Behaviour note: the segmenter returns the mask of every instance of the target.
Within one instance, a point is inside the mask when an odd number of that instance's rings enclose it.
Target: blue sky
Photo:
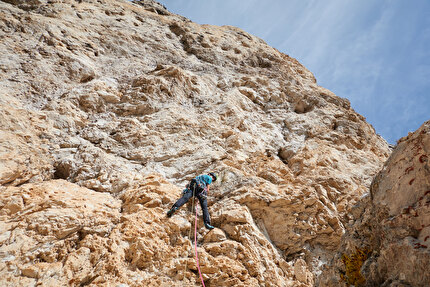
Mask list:
[[[353,1],[337,0],[211,0],[159,0],[169,11],[182,15],[199,24],[230,25],[238,27],[262,39],[280,51],[297,59],[314,73],[319,85],[329,89],[339,96],[350,100],[352,106],[358,113],[362,114],[389,143],[394,143],[400,138],[417,129],[425,121],[430,119],[430,0],[357,0]]]

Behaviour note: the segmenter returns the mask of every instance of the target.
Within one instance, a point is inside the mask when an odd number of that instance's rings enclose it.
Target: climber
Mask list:
[[[187,184],[185,189],[183,190],[183,194],[181,198],[177,201],[167,213],[167,217],[171,217],[176,210],[183,205],[193,196],[198,197],[201,207],[203,211],[203,216],[204,224],[207,229],[211,229],[215,228],[210,224],[210,218],[207,206],[207,198],[209,187],[212,182],[217,180],[217,176],[212,172],[200,175],[192,179],[189,184]]]

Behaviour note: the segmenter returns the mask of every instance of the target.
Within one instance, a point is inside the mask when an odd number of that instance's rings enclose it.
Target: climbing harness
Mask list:
[[[201,272],[198,258],[197,247],[197,221],[198,211],[197,204],[194,208],[194,204],[195,198],[194,200],[195,190],[195,184],[193,187],[192,206],[192,211],[195,207],[195,228],[194,233],[195,231],[194,238],[194,244],[196,260],[199,276],[201,280],[203,287],[205,287],[205,286]],[[186,261],[183,280],[184,280],[187,267],[187,261]],[[190,225],[190,230],[188,236],[188,238],[191,238],[191,232],[192,228]]]

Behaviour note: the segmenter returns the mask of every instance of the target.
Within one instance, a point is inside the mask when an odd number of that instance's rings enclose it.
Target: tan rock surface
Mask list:
[[[55,180],[41,183],[27,184],[17,187],[10,186],[2,189],[0,217],[2,221],[2,230],[0,252],[2,259],[0,263],[1,276],[0,285],[5,286],[31,286],[40,281],[50,286],[64,286],[72,281],[85,282],[91,274],[94,263],[98,260],[97,255],[91,247],[84,244],[85,240],[98,238],[105,240],[120,221],[120,215],[121,201],[108,194],[89,190],[63,180]],[[94,240],[91,244],[97,244]]]
[[[387,144],[364,119],[351,108],[348,101],[317,85],[315,77],[296,60],[268,46],[261,40],[235,27],[199,25],[169,12],[160,4],[150,1],[44,1],[0,1],[0,159],[2,236],[0,277],[4,284],[88,285],[131,286],[179,286],[200,284],[188,235],[193,215],[184,207],[170,219],[165,219],[165,212],[177,198],[184,183],[197,174],[214,170],[220,175],[209,197],[210,212],[216,229],[208,233],[199,223],[198,251],[207,286],[311,286],[339,243],[347,222],[353,219],[349,209],[368,189],[372,179],[390,153]],[[19,194],[29,194],[26,200]],[[40,193],[28,192],[32,188]]]
[[[371,190],[371,195],[361,200],[357,206],[351,211],[354,216],[354,224],[348,227],[337,256],[332,263],[332,268],[322,278],[321,286],[342,286],[339,271],[346,272],[346,280],[353,282],[358,277],[362,276],[363,286],[428,286],[430,279],[428,268],[430,261],[430,167],[429,163],[430,149],[430,121],[421,126],[418,130],[399,140],[397,146],[379,174],[375,178]],[[361,275],[352,272],[348,273],[348,266],[359,264],[361,268]],[[352,255],[357,254],[357,250],[365,251],[365,255],[354,260]],[[346,254],[351,260],[345,264],[342,259]]]

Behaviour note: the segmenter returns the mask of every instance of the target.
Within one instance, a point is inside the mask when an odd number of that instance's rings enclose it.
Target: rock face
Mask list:
[[[89,190],[67,182],[63,180],[54,180],[37,184],[26,184],[21,187],[10,186],[2,190],[1,204],[2,228],[1,241],[2,267],[2,279],[0,279],[2,286],[32,286],[39,282],[51,286],[65,286],[73,282],[81,284],[91,280],[92,267],[101,256],[98,252],[107,252],[101,243],[91,239],[96,238],[100,240],[110,235],[120,221],[120,215],[121,201],[109,195]]]
[[[346,283],[367,286],[428,286],[430,279],[428,268],[430,261],[430,167],[429,161],[430,147],[430,120],[418,130],[401,139],[381,171],[375,178],[372,184],[370,196],[364,198],[351,210],[354,217],[354,223],[348,227],[336,257],[333,261],[331,270],[322,276],[324,284],[320,286],[341,286],[338,278],[343,277]]]
[[[348,101],[317,85],[314,76],[296,60],[270,47],[261,40],[235,27],[199,25],[170,12],[160,4],[150,1],[43,0],[29,1],[0,1],[0,181],[1,207],[0,285],[7,286],[42,284],[56,286],[73,285],[134,286],[196,286],[200,284],[190,242],[190,233],[193,212],[184,207],[168,220],[164,214],[180,195],[181,186],[197,174],[215,170],[220,177],[211,189],[209,208],[215,230],[208,232],[198,223],[198,253],[206,286],[312,286],[338,246],[346,224],[355,219],[351,207],[367,192],[373,178],[391,152],[387,144],[364,119],[351,108]]]

